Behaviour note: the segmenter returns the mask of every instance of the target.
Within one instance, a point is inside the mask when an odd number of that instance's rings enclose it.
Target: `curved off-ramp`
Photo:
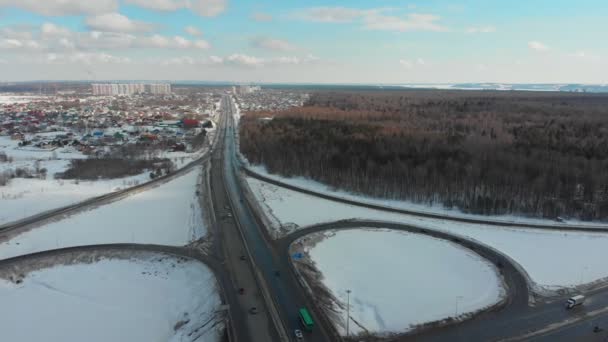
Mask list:
[[[485,324],[481,321],[495,321],[504,316],[516,315],[529,308],[529,297],[528,276],[518,263],[500,252],[482,243],[448,233],[399,223],[370,220],[341,220],[343,221],[330,222],[301,228],[280,239],[276,240],[277,247],[287,267],[295,277],[301,281],[290,258],[289,248],[293,242],[310,234],[324,231],[368,228],[388,229],[426,235],[435,238],[450,241],[470,250],[491,263],[497,268],[504,281],[507,296],[505,300],[489,309],[481,311],[469,317],[466,321],[475,321],[475,324]],[[428,332],[437,333],[438,325],[434,325],[428,329],[421,328],[395,338],[399,340],[420,339]],[[440,329],[456,329],[466,322],[458,321],[451,324],[445,324]],[[320,308],[316,308],[321,312]]]

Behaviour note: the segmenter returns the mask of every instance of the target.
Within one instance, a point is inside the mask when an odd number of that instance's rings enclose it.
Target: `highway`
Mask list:
[[[238,167],[234,135],[235,131],[233,120],[233,103],[227,96],[224,100],[227,105],[223,106],[228,118],[225,126],[224,145],[216,150],[223,150],[223,185],[212,180],[212,186],[215,192],[224,185],[229,200],[232,212],[250,256],[255,264],[254,268],[259,272],[258,282],[261,287],[266,287],[271,298],[267,298],[266,310],[271,314],[275,309],[278,314],[278,322],[275,321],[275,326],[279,340],[287,339],[291,340],[294,329],[301,329],[297,310],[302,307],[307,307],[312,312],[313,318],[317,324],[312,332],[305,333],[305,339],[309,341],[336,341],[336,337],[332,338],[333,328],[325,322],[312,306],[307,294],[299,285],[282,256],[275,251],[263,225],[246,200],[241,188],[238,172]],[[217,167],[214,157],[212,174]],[[253,336],[251,341],[257,341]],[[268,340],[257,340],[264,342]]]
[[[201,203],[210,217],[209,236],[186,247],[132,244],[97,245],[65,248],[26,255],[0,261],[0,267],[17,267],[20,261],[69,253],[98,253],[111,250],[156,252],[192,258],[203,262],[213,270],[222,289],[221,294],[224,303],[229,304],[227,327],[231,342],[293,341],[293,329],[301,329],[297,310],[302,307],[308,307],[316,324],[312,332],[304,332],[306,342],[330,342],[343,340],[315,303],[315,298],[300,281],[290,257],[289,246],[299,238],[312,233],[336,229],[371,228],[387,228],[406,231],[451,241],[473,251],[496,266],[504,278],[508,295],[505,302],[461,322],[417,330],[409,334],[393,337],[392,341],[608,341],[608,288],[599,288],[585,293],[588,301],[582,306],[570,311],[564,309],[566,297],[552,298],[529,305],[530,294],[527,276],[513,260],[494,249],[477,242],[447,233],[399,223],[364,220],[347,220],[304,227],[281,239],[273,240],[264,226],[264,219],[243,183],[245,174],[286,188],[338,202],[374,209],[469,223],[531,228],[530,224],[525,224],[480,220],[406,211],[348,200],[288,185],[243,169],[238,157],[235,135],[234,106],[229,95],[222,98],[222,114],[211,152],[172,174],[141,185],[40,214],[0,227],[0,237],[21,231],[62,216],[120,199],[127,195],[148,189],[185,173],[210,161],[209,188],[202,187]],[[558,229],[604,231],[608,229],[566,226]],[[532,224],[533,228],[555,230],[555,226]],[[599,332],[591,331],[596,324],[605,329]]]
[[[338,229],[373,228],[386,228],[416,233],[451,241],[473,251],[496,265],[502,264],[500,271],[507,285],[508,301],[502,305],[491,310],[480,313],[474,317],[458,323],[430,329],[423,329],[391,340],[402,341],[522,341],[537,337],[539,341],[570,341],[574,339],[562,339],[565,335],[578,337],[587,335],[592,329],[595,320],[608,322],[608,311],[597,316],[587,317],[587,314],[608,307],[608,292],[603,289],[589,292],[586,304],[569,312],[563,307],[567,297],[555,298],[550,303],[540,303],[536,306],[529,306],[528,301],[529,294],[526,277],[522,274],[517,265],[508,257],[478,242],[465,239],[446,233],[397,223],[366,220],[345,220],[304,227],[277,241],[281,254],[289,256],[289,246],[298,239],[312,233]],[[534,333],[532,332],[549,328],[545,333]],[[569,324],[563,323],[570,320],[577,320]],[[593,333],[594,338],[601,335]]]

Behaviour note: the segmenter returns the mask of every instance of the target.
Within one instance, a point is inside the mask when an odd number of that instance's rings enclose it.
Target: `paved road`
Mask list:
[[[290,337],[294,329],[301,329],[297,310],[302,307],[308,307],[312,312],[313,317],[318,325],[309,333],[305,333],[305,340],[319,342],[328,341],[336,341],[335,337],[330,339],[328,332],[334,329],[323,322],[311,306],[311,302],[284,261],[284,258],[273,249],[270,241],[266,235],[266,231],[259,218],[246,201],[240,185],[238,171],[234,137],[235,131],[233,121],[229,120],[226,129],[224,151],[224,184],[232,205],[231,209],[239,224],[240,229],[255,264],[260,273],[262,285],[267,286],[273,303],[279,315],[280,324],[279,333],[282,327]],[[231,99],[225,98],[230,104],[224,108],[231,110],[228,114],[231,119],[233,107]],[[219,185],[214,181],[212,185],[216,190]]]
[[[525,223],[512,222],[508,221],[494,220],[487,218],[471,218],[445,215],[397,208],[367,203],[360,201],[347,199],[330,194],[295,186],[260,174],[246,167],[239,160],[239,164],[247,176],[294,191],[340,203],[371,209],[420,217],[446,220],[464,223],[479,224],[517,228],[524,228],[528,229],[532,228],[537,229],[585,231],[600,232],[608,232],[608,226],[577,225]]]
[[[277,341],[278,335],[266,308],[260,287],[255,277],[253,266],[248,257],[241,261],[241,256],[247,256],[247,250],[243,242],[234,217],[234,210],[226,190],[224,180],[224,144],[226,125],[229,113],[224,113],[220,122],[218,143],[212,155],[211,163],[210,184],[211,190],[214,222],[210,228],[214,243],[212,252],[222,260],[224,268],[230,273],[231,283],[225,288],[225,292],[238,293],[238,288],[244,288],[246,292],[242,295],[238,295],[237,305],[231,308],[234,324],[238,324],[237,329],[239,334],[238,342]],[[223,111],[227,112],[230,104],[225,97],[222,104]],[[253,307],[258,308],[259,313],[253,315],[248,312]]]
[[[600,338],[606,332],[594,333],[590,330],[596,324],[608,327],[608,291],[600,289],[587,293],[587,301],[585,305],[570,311],[563,308],[567,297],[557,298],[548,303],[539,303],[535,306],[528,306],[528,290],[526,278],[512,260],[498,252],[477,242],[468,240],[446,233],[396,223],[365,220],[347,220],[322,224],[303,228],[277,241],[281,254],[288,256],[290,245],[299,238],[312,233],[336,229],[348,229],[365,227],[374,228],[387,228],[425,234],[438,238],[450,240],[472,250],[496,265],[502,264],[501,272],[508,286],[509,300],[502,308],[479,314],[473,318],[457,324],[421,331],[393,339],[397,341],[524,341],[530,340],[547,341],[585,341],[589,338]],[[539,334],[544,328],[548,331]],[[596,313],[603,309],[607,312]]]

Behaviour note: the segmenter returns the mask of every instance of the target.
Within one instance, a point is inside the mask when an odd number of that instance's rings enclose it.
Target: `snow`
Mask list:
[[[233,116],[235,124],[236,125],[238,125],[241,115],[241,111],[238,103],[236,100],[232,100],[234,101],[231,101],[234,105],[235,108]]]
[[[137,175],[113,179],[101,179],[94,181],[55,180],[53,174],[65,171],[69,167],[71,159],[79,159],[88,157],[73,149],[69,148],[58,149],[53,152],[30,147],[22,148],[17,147],[18,142],[6,137],[0,137],[0,151],[4,151],[13,161],[9,163],[0,163],[0,172],[20,168],[35,169],[35,163],[38,162],[40,168],[47,168],[46,179],[35,179],[17,178],[13,179],[5,186],[0,186],[0,225],[11,222],[46,211],[77,203],[86,199],[117,191],[150,181],[149,172],[144,172]],[[159,157],[170,159],[178,169],[201,157],[208,152],[209,146],[205,147],[195,152],[162,152]],[[50,132],[55,135],[66,132]]]
[[[0,296],[3,304],[0,308],[3,341],[75,341],[104,342],[192,341],[189,333],[213,318],[212,322],[198,332],[203,336],[196,341],[212,342],[220,341],[221,327],[212,327],[218,317],[217,310],[221,304],[214,275],[205,265],[192,261],[183,261],[163,255],[161,262],[157,255],[141,259],[103,259],[92,264],[59,265],[34,271],[26,275],[20,285],[4,279],[0,279]],[[174,330],[176,323],[188,319],[188,323]]]
[[[468,224],[439,219],[430,219],[363,208],[322,199],[282,188],[251,178],[247,178],[248,184],[272,223],[271,234],[277,239],[296,229],[320,223],[349,219],[362,219],[395,222],[428,229],[435,229],[472,239],[496,249],[514,260],[526,271],[534,291],[542,295],[553,295],[556,290],[608,281],[608,247],[608,234],[604,233],[563,231],[558,229],[554,231],[533,229],[501,227],[478,224]]]
[[[349,325],[351,335],[366,331],[376,334],[403,333],[418,325],[475,312],[492,306],[504,298],[505,292],[496,268],[476,254],[451,242],[422,235],[390,230],[376,230],[355,229],[317,233],[302,239],[313,240],[322,235],[322,240],[305,249],[323,276],[322,282],[341,303],[333,308],[339,313],[334,321],[341,334],[345,335],[345,325],[347,294],[345,290],[350,289],[350,315],[352,319]],[[307,243],[301,239],[295,243],[302,242]]]
[[[140,192],[121,200],[50,223],[15,236],[9,240],[0,243],[0,258],[5,258],[58,248],[85,245],[130,242],[181,246],[204,236],[207,233],[202,221],[200,206],[195,191],[201,172],[197,169],[152,189]]]
[[[72,204],[97,196],[116,191],[149,181],[148,173],[130,177],[108,180],[89,181],[57,180],[45,179],[47,180],[17,178],[13,179],[8,186],[0,187],[0,225],[11,222],[43,212]]]
[[[328,185],[303,177],[293,177],[289,178],[269,173],[264,166],[258,165],[246,167],[250,170],[271,179],[293,186],[344,199],[370,204],[405,210],[463,218],[471,218],[481,220],[488,220],[512,223],[535,224],[552,225],[565,227],[570,226],[601,227],[608,227],[608,223],[583,221],[577,220],[566,220],[563,222],[558,222],[551,220],[510,215],[479,215],[463,213],[457,209],[448,209],[439,204],[433,206],[415,203],[403,200],[379,199],[349,192],[334,188]]]

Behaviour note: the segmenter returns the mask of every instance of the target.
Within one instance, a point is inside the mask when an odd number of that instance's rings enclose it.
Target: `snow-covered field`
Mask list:
[[[494,305],[504,298],[505,292],[500,278],[495,267],[472,252],[450,242],[422,235],[388,230],[368,230],[358,229],[316,233],[296,241],[295,246],[301,244],[322,275],[322,282],[339,302],[333,309],[339,314],[334,315],[334,322],[341,334],[345,335],[347,292],[350,289],[350,318],[349,331],[351,335],[366,331],[375,334],[404,333],[417,325],[465,315]]]
[[[271,233],[276,238],[284,236],[294,229],[320,223],[354,218],[402,223],[414,226],[444,231],[479,241],[507,255],[523,267],[531,280],[533,288],[539,294],[554,294],[554,290],[608,280],[608,235],[604,233],[574,232],[522,229],[460,223],[446,220],[422,218],[408,215],[390,213],[353,206],[330,201],[288,190],[251,178],[246,178],[249,185],[273,224]]]
[[[203,224],[201,210],[195,191],[201,172],[197,169],[152,189],[135,194],[121,200],[27,231],[0,243],[0,258],[4,258],[57,248],[84,245],[128,242],[170,245],[184,245],[205,235],[206,229]]]
[[[19,284],[4,275],[0,282],[2,341],[51,341],[74,342],[79,341],[99,342],[195,341],[194,337],[201,335],[196,341],[212,342],[220,341],[222,324],[216,325],[221,319],[221,314],[216,313],[220,306],[217,284],[213,273],[203,264],[158,254],[147,254],[136,259],[102,259],[91,264],[78,264],[58,265],[33,271],[25,275]],[[194,332],[207,322],[205,326]]]
[[[47,168],[47,174],[45,179],[31,178],[13,178],[7,186],[0,186],[0,225],[11,222],[46,211],[58,208],[79,202],[89,198],[120,190],[150,181],[149,171],[138,175],[114,179],[102,179],[94,181],[54,180],[54,174],[65,171],[69,166],[71,159],[87,158],[81,152],[68,148],[59,149],[55,151],[44,151],[34,148],[17,148],[17,142],[7,137],[0,137],[0,151],[4,151],[13,161],[9,163],[0,163],[0,172],[10,169],[21,168],[34,169],[37,160],[40,168]],[[181,168],[208,152],[208,146],[194,153],[178,152],[164,152],[159,157],[170,159],[177,168]],[[64,132],[53,132],[53,134],[59,134]]]
[[[608,227],[608,223],[596,222],[590,222],[575,220],[565,220],[565,222],[559,222],[551,220],[532,218],[510,215],[483,216],[464,213],[456,209],[449,209],[439,205],[432,206],[400,200],[380,199],[351,193],[346,191],[333,188],[325,184],[309,179],[302,177],[295,177],[289,178],[269,173],[264,166],[256,165],[247,165],[248,168],[257,173],[278,181],[294,186],[313,191],[345,199],[381,206],[418,212],[445,215],[453,217],[484,219],[495,221],[508,222],[562,226],[574,225],[581,226],[596,226]]]

